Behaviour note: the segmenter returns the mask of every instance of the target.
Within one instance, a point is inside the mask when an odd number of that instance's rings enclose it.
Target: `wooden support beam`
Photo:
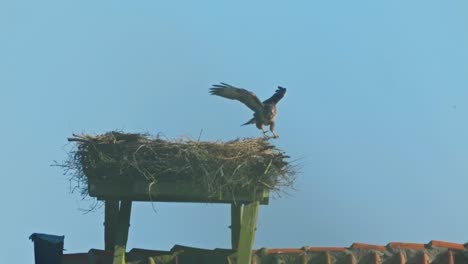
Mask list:
[[[236,204],[232,203],[231,206],[231,227],[230,225],[231,231],[231,238],[232,250],[236,250],[238,249],[240,233],[242,214],[242,204]]]
[[[259,201],[255,201],[245,205],[242,214],[242,219],[241,223],[240,236],[238,250],[238,255],[237,264],[250,264],[252,257],[252,250],[254,242],[258,213],[259,205]]]
[[[109,199],[111,200],[105,200],[105,217],[104,226],[105,246],[105,250],[113,250],[115,245],[115,237],[117,225],[119,209],[119,201],[114,199]]]
[[[118,218],[118,223],[116,232],[114,252],[114,257],[113,264],[125,264],[125,260],[126,246],[128,238],[128,233],[130,224],[130,220],[132,201],[130,200],[123,200],[120,202],[120,206]]]

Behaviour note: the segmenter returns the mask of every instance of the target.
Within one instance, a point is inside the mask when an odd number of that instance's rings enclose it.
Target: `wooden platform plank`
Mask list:
[[[169,202],[190,202],[213,203],[247,203],[255,200],[259,200],[261,204],[268,204],[269,200],[269,190],[259,190],[255,196],[248,192],[238,192],[234,194],[231,192],[223,193],[216,197],[210,196],[207,190],[190,182],[160,182],[152,184],[143,180],[139,181],[116,182],[90,178],[88,180],[88,192],[91,197],[95,197],[99,200],[116,199],[124,199],[136,201]]]

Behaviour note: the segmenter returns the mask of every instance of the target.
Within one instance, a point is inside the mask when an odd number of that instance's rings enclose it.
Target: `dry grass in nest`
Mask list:
[[[76,143],[75,148],[69,152],[69,158],[59,166],[69,175],[82,195],[87,195],[87,179],[94,177],[111,181],[145,180],[152,183],[187,181],[205,188],[210,196],[215,197],[224,192],[235,193],[240,190],[252,192],[261,189],[279,192],[291,187],[295,179],[296,173],[293,167],[287,162],[288,156],[263,138],[257,138],[239,139],[227,142],[214,142],[196,141],[188,139],[167,140],[145,134],[135,134],[116,132],[109,132],[101,135],[74,135],[69,141]]]

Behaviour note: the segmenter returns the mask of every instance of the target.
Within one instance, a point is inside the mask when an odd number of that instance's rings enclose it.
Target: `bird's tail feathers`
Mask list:
[[[249,125],[250,124],[254,124],[255,122],[255,118],[250,119],[248,122],[247,122],[241,125],[242,126]]]

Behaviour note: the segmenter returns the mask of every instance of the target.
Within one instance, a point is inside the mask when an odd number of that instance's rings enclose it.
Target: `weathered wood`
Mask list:
[[[232,250],[236,250],[238,249],[240,233],[242,214],[242,204],[231,204],[231,227],[230,225],[231,231],[231,238]]]
[[[105,246],[105,250],[113,250],[115,245],[115,236],[117,228],[119,208],[119,201],[114,199],[108,199],[110,200],[105,200],[105,219],[104,226]]]
[[[113,264],[125,264],[125,258],[126,246],[128,238],[128,234],[130,223],[131,210],[132,202],[131,200],[121,200],[120,205],[116,237],[114,251],[114,257]]]
[[[268,190],[258,190],[254,196],[249,191],[234,193],[230,192],[224,193],[216,197],[210,196],[206,188],[195,185],[191,182],[160,182],[152,184],[143,180],[139,181],[117,182],[88,178],[88,189],[90,197],[95,197],[100,200],[115,199],[126,199],[136,201],[171,202],[191,202],[214,203],[245,203],[256,200],[259,200],[261,204],[268,204],[269,200],[269,194]]]
[[[240,232],[240,236],[238,250],[238,261],[237,259],[238,264],[250,264],[252,256],[252,250],[254,242],[259,207],[260,203],[257,201],[246,204],[243,209]]]

